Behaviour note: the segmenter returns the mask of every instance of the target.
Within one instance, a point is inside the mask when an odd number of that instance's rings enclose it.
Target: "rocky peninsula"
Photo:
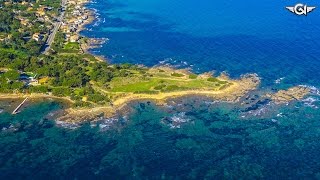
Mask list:
[[[28,56],[23,54],[28,61],[24,68],[17,69],[11,68],[21,64],[8,64],[0,68],[0,85],[3,85],[3,92],[0,96],[1,99],[16,98],[26,98],[31,99],[45,98],[58,99],[67,102],[68,106],[63,110],[52,114],[52,118],[60,121],[74,123],[80,123],[84,121],[93,121],[100,118],[109,118],[114,116],[120,111],[124,111],[130,102],[145,100],[155,101],[159,104],[164,104],[168,99],[179,98],[189,96],[204,96],[219,101],[234,103],[238,102],[250,92],[258,89],[261,81],[257,74],[247,74],[235,79],[229,78],[224,72],[219,76],[215,76],[211,73],[195,74],[191,71],[187,69],[177,69],[167,66],[146,67],[142,65],[118,64],[110,64],[102,59],[88,53],[87,49],[105,42],[108,39],[89,39],[85,37],[81,37],[79,33],[84,26],[94,20],[95,15],[93,11],[85,7],[87,0],[69,0],[61,2],[62,6],[58,11],[63,19],[59,20],[62,24],[58,31],[48,54],[42,54],[41,56],[35,52],[33,56]],[[310,92],[306,87],[299,86],[266,95],[274,102],[280,104],[296,100],[300,100]],[[4,54],[9,53],[8,57],[16,58],[20,54],[12,56],[11,51],[3,50]],[[26,4],[26,6],[31,6],[31,4]],[[48,9],[45,13],[50,13]]]

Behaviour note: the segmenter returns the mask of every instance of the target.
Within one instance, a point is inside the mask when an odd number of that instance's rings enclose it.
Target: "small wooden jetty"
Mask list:
[[[16,108],[12,113],[14,115],[19,113],[19,110],[24,104],[28,99],[28,97],[24,99]]]

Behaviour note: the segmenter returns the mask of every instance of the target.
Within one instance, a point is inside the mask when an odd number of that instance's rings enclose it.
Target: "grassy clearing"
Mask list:
[[[69,50],[79,50],[80,48],[80,46],[78,42],[68,42],[68,43],[64,45],[64,49]]]
[[[65,44],[62,49],[59,50],[59,53],[71,53],[69,54],[73,53],[75,54],[79,53],[80,49],[80,44],[77,42],[69,42]]]
[[[145,74],[136,73],[130,77],[121,77],[115,78],[111,81],[109,85],[110,89],[109,92],[118,92],[129,93],[127,92],[136,93],[144,93],[153,94],[161,92],[168,92],[190,90],[218,90],[224,88],[228,86],[229,82],[220,80],[214,77],[210,78],[197,78],[197,75],[172,72],[168,72],[163,70],[159,70],[155,71],[149,71]]]
[[[140,92],[144,91],[148,91],[152,89],[152,87],[153,87],[157,86],[160,82],[156,79],[151,79],[148,81],[136,81],[136,79],[134,78],[129,78],[129,79],[133,79],[132,80],[131,84],[130,82],[126,83],[127,82],[128,78],[125,79],[120,78],[116,78],[118,79],[112,81],[111,84],[111,91],[114,92],[135,92],[140,91]]]

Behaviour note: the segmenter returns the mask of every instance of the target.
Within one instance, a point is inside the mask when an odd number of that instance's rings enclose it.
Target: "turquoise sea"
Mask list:
[[[306,17],[297,16],[286,10],[285,6],[294,5],[298,2],[285,0],[274,1],[268,0],[255,1],[251,0],[244,2],[232,0],[218,1],[206,0],[94,0],[87,6],[96,10],[97,19],[82,32],[83,36],[109,39],[100,48],[92,49],[92,53],[107,57],[111,63],[127,62],[149,66],[167,64],[183,68],[187,67],[198,73],[207,71],[226,72],[236,78],[245,73],[257,73],[262,79],[262,84],[259,90],[252,93],[238,104],[229,104],[198,97],[183,98],[170,101],[164,106],[157,106],[152,102],[144,101],[132,103],[128,106],[131,114],[121,114],[111,119],[102,119],[98,122],[73,125],[51,120],[47,115],[56,110],[63,108],[61,104],[51,101],[40,102],[26,107],[20,114],[13,116],[7,111],[0,111],[0,179],[320,179],[320,103],[319,99],[320,75],[320,10],[316,9]],[[303,100],[283,105],[275,105],[259,95],[265,91],[274,91],[294,85],[306,85],[312,87],[314,93]],[[318,6],[320,2],[313,0],[304,0],[309,5]],[[1,102],[0,107],[6,109],[9,104]]]

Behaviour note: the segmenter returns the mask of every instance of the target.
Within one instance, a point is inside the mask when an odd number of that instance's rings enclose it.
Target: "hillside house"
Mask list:
[[[39,41],[38,42],[43,40],[45,36],[44,35],[39,33],[35,33],[34,35],[33,33],[32,39],[37,40],[35,41]]]

